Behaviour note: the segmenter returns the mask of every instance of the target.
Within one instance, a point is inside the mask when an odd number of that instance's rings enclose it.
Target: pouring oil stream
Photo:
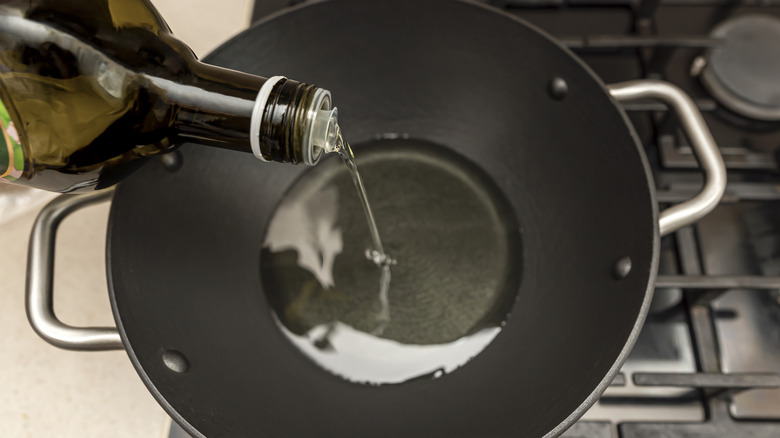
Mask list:
[[[371,334],[381,335],[390,321],[389,298],[389,290],[391,278],[391,266],[397,262],[385,253],[373,212],[370,205],[362,178],[359,173],[353,152],[348,144],[344,139],[339,127],[337,125],[337,143],[335,148],[348,170],[364,211],[371,237],[373,248],[366,249],[366,257],[376,265],[381,270],[379,295],[380,311],[377,317],[379,324]]]

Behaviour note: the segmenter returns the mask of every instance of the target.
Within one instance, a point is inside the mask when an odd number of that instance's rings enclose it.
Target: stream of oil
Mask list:
[[[349,173],[364,212],[371,237],[373,248],[366,249],[366,257],[380,268],[379,291],[380,310],[377,318],[379,323],[371,333],[375,335],[381,335],[384,331],[391,318],[390,314],[389,293],[391,278],[391,266],[397,262],[386,254],[381,239],[374,215],[369,202],[365,186],[358,170],[354,154],[348,142],[345,141],[342,134],[339,130],[336,148]]]

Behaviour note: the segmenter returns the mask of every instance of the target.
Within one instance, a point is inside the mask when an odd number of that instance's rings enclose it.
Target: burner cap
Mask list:
[[[724,44],[708,51],[706,66],[701,73],[701,80],[704,86],[716,100],[731,110],[746,117],[759,120],[774,121],[780,120],[780,19],[766,15],[744,15],[723,22],[714,29],[710,36],[723,40]]]

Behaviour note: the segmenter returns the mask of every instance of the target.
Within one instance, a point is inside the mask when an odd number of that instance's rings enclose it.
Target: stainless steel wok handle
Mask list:
[[[26,309],[29,322],[40,337],[54,346],[70,350],[105,350],[124,349],[123,344],[116,328],[99,327],[81,328],[68,325],[60,321],[53,312],[53,300],[54,253],[57,229],[64,218],[81,208],[110,199],[114,192],[110,189],[83,195],[63,195],[55,199],[42,209],[33,226],[30,238],[27,269],[26,298]]]
[[[656,80],[637,80],[607,85],[608,90],[614,98],[621,102],[652,99],[665,103],[677,114],[705,176],[704,186],[698,194],[689,200],[671,207],[661,212],[659,218],[659,229],[662,236],[673,232],[702,218],[716,207],[725,191],[727,178],[725,164],[713,137],[696,105],[688,95],[678,87],[667,82]]]

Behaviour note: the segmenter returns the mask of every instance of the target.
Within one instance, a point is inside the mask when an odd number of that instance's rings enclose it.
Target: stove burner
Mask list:
[[[767,15],[752,14],[740,16],[723,22],[713,30],[710,36],[724,41],[723,45],[709,50],[706,56],[706,65],[701,72],[701,82],[714,98],[724,106],[736,113],[749,118],[765,121],[780,121],[780,19]]]

